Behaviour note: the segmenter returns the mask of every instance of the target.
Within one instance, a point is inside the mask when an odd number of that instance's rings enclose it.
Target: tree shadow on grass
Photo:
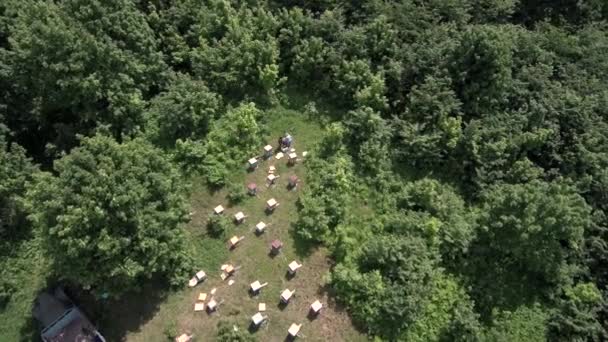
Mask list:
[[[293,222],[291,225],[291,229],[289,229],[289,234],[293,242],[293,246],[295,250],[296,255],[300,258],[308,257],[318,248],[319,244],[313,241],[307,240],[298,235],[296,232],[295,224]]]
[[[96,299],[90,293],[76,290],[74,294],[71,294],[77,304],[86,314],[108,341],[121,341],[126,339],[126,335],[131,332],[139,331],[141,326],[153,318],[158,311],[160,305],[167,297],[171,290],[164,279],[154,278],[145,283],[140,292],[131,292],[124,295],[120,299],[116,300],[111,299],[105,300]]]

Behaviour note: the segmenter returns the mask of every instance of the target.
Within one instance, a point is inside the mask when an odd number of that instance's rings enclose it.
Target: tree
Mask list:
[[[571,277],[576,274],[582,250],[583,233],[590,225],[590,209],[582,197],[577,194],[571,186],[556,182],[550,183],[539,181],[533,181],[526,184],[504,184],[495,186],[489,189],[482,195],[483,203],[479,212],[478,227],[478,237],[472,248],[472,279],[478,296],[478,303],[487,310],[494,305],[511,305],[536,298],[549,298],[553,292],[571,282]]]
[[[566,289],[564,298],[560,299],[558,307],[555,313],[551,318],[549,324],[549,339],[552,341],[601,341],[608,337],[605,330],[598,318],[598,312],[605,301],[594,283],[579,283],[574,286]]]
[[[447,78],[437,78],[429,76],[420,86],[414,86],[409,97],[409,102],[404,113],[392,122],[398,141],[395,153],[399,159],[411,164],[415,163],[424,166],[435,166],[446,161],[447,157],[454,151],[462,137],[462,122],[461,103],[456,96],[455,92],[451,89],[451,80]]]
[[[464,114],[475,117],[492,113],[501,108],[505,105],[505,98],[503,93],[511,86],[512,78],[512,49],[513,39],[510,30],[503,27],[480,26],[471,28],[465,32],[462,38],[460,47],[454,52],[452,70],[453,78],[456,82],[457,92],[463,104]]]
[[[262,128],[258,123],[262,115],[262,111],[257,108],[254,103],[247,103],[231,109],[219,120],[213,125],[203,147],[203,151],[204,159],[202,165],[202,171],[209,184],[216,187],[225,185],[229,173],[228,169],[240,166],[258,149],[262,142]]]
[[[29,230],[24,227],[26,214],[22,205],[22,198],[26,190],[26,183],[30,181],[37,170],[23,148],[15,143],[8,143],[5,138],[6,130],[0,120],[0,238],[10,240],[29,234]]]
[[[48,142],[54,143],[61,149],[67,149],[75,143],[75,133],[89,133],[91,128],[101,124],[111,125],[111,130],[118,139],[123,134],[133,133],[142,123],[142,115],[146,99],[151,90],[164,82],[166,66],[157,50],[154,34],[148,25],[143,14],[137,10],[133,2],[125,0],[71,0],[58,2],[46,1],[25,1],[20,4],[20,10],[10,30],[9,43],[10,78],[13,82],[18,96],[9,105],[9,113],[16,118],[27,113],[26,130],[32,134],[20,137],[25,140],[35,132],[38,139],[28,143],[44,145]]]
[[[108,293],[113,296],[119,296],[138,287],[142,281],[148,280],[154,275],[163,275],[175,282],[180,281],[188,265],[182,246],[184,239],[181,225],[187,218],[182,187],[177,172],[162,153],[141,139],[130,140],[120,144],[103,134],[88,138],[83,138],[80,146],[54,164],[55,175],[45,172],[38,175],[26,193],[26,203],[30,213],[29,217],[43,243],[46,254],[52,260],[58,276],[80,285],[85,289],[92,288],[96,294]]]
[[[412,236],[395,236],[383,235],[369,241],[362,246],[361,253],[348,261],[337,266],[331,276],[331,282],[337,293],[338,299],[346,303],[351,309],[354,319],[364,323],[370,333],[393,340],[398,338],[420,318],[429,299],[429,288],[432,284],[435,271],[436,256],[426,245],[423,239]]]
[[[173,147],[177,139],[203,139],[209,130],[212,121],[220,117],[223,107],[221,96],[210,91],[202,81],[193,80],[187,75],[178,74],[166,91],[159,94],[150,101],[150,106],[145,115],[146,133],[150,140],[160,146]]]
[[[508,311],[503,311],[496,314],[494,318],[492,326],[485,332],[482,341],[495,342],[522,341],[527,342],[544,341],[547,337],[547,325],[548,313],[539,305],[531,306],[519,306],[514,312]]]

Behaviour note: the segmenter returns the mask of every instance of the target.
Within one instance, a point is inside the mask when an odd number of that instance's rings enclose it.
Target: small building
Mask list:
[[[248,194],[252,196],[258,195],[257,194],[257,185],[254,183],[249,183],[247,186]]]
[[[266,210],[270,212],[274,211],[279,205],[275,198],[271,198],[266,202],[267,206],[266,205]]]
[[[317,300],[311,304],[310,308],[310,312],[315,315],[319,314],[323,306],[321,302],[318,300]]]
[[[196,304],[195,302],[194,310],[195,312],[204,311],[205,307],[205,304],[201,302],[197,302]]]
[[[255,157],[248,160],[248,166],[250,170],[256,169],[258,165],[258,161]]]
[[[223,206],[221,205],[219,205],[214,208],[214,213],[218,215],[222,214],[224,211],[225,210]]]
[[[270,158],[272,155],[273,151],[273,147],[271,145],[267,145],[263,147],[264,153],[264,157],[266,158]]]
[[[293,165],[297,162],[297,153],[293,152],[292,152],[288,154],[288,164]]]
[[[106,340],[80,309],[77,308],[67,296],[61,288],[57,288],[53,293],[48,292],[44,292],[38,295],[36,299],[32,314],[40,323],[43,328],[40,334],[41,340],[45,342],[105,342]]]
[[[271,165],[270,167],[269,165],[268,174],[274,174],[276,171],[276,167],[274,165]]]
[[[295,290],[292,291],[288,289],[286,289],[281,293],[280,297],[280,301],[285,304],[288,304],[291,298],[295,292]]]
[[[178,337],[175,338],[175,342],[190,342],[192,340],[193,336],[194,335],[185,334],[183,334]]]
[[[264,222],[258,222],[260,223],[256,224],[256,233],[258,234],[262,234],[265,230],[267,226]]]
[[[188,284],[190,287],[194,287],[195,286],[199,283],[206,279],[206,273],[202,270],[200,270],[191,278]]]
[[[273,174],[269,174],[267,177],[267,182],[268,186],[270,186],[275,184],[277,179],[281,177],[278,175]]]
[[[288,182],[288,186],[290,189],[294,189],[296,188],[299,181],[298,177],[294,175],[293,175],[289,177]]]
[[[252,323],[256,327],[260,325],[267,320],[267,316],[262,315],[259,311],[258,313],[257,313],[251,317]]]
[[[211,298],[211,299],[207,304],[207,311],[209,312],[213,312],[217,310],[218,305],[217,301],[213,298]]]
[[[282,249],[283,245],[281,241],[277,239],[276,239],[272,241],[270,246],[271,250],[271,254],[275,255],[280,253],[281,249]]]
[[[289,274],[293,276],[294,274],[295,276],[296,272],[302,265],[298,263],[298,262],[294,260],[288,266],[288,270]]]
[[[230,238],[229,243],[231,249],[237,248],[236,247],[244,238],[244,236],[238,237],[236,236],[234,236]]]
[[[257,294],[263,287],[267,286],[268,283],[260,283],[257,279],[256,281],[250,284],[250,289],[253,294]]]
[[[264,303],[259,303],[258,306],[258,311],[261,312],[265,312],[266,310],[266,304]]]
[[[234,217],[236,223],[239,224],[243,222],[247,216],[241,211],[235,214]]]
[[[288,333],[291,338],[296,338],[301,328],[302,324],[298,324],[292,323],[289,329],[288,328]]]

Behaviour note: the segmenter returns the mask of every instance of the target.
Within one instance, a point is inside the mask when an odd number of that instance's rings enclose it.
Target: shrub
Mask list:
[[[177,325],[176,321],[172,320],[167,322],[166,323],[163,331],[168,340],[174,341],[172,340],[179,334]]]
[[[224,216],[212,214],[209,218],[207,226],[208,232],[211,236],[218,238],[224,236],[230,224],[229,220]]]
[[[242,202],[246,197],[247,193],[245,188],[242,184],[238,183],[231,183],[228,187],[228,192],[227,197],[230,202],[234,204]]]

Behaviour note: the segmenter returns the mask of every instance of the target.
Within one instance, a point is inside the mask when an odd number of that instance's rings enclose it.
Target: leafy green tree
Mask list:
[[[224,116],[213,125],[208,135],[203,149],[204,159],[202,165],[202,171],[209,184],[215,186],[224,186],[229,174],[228,169],[238,167],[244,164],[261,145],[263,136],[262,126],[257,123],[261,119],[262,111],[256,107],[254,103],[248,103],[229,110]]]
[[[15,143],[8,143],[5,138],[5,128],[0,122],[0,238],[9,240],[13,240],[17,237],[26,235],[30,232],[25,226],[25,218],[26,214],[22,205],[22,199],[26,190],[26,183],[31,180],[37,170],[23,148]]]
[[[582,197],[575,193],[573,187],[560,183],[548,183],[540,181],[533,181],[526,184],[505,184],[492,187],[482,195],[483,203],[480,209],[478,223],[478,237],[472,248],[471,260],[476,260],[471,274],[478,296],[475,300],[486,310],[495,305],[509,305],[536,298],[547,298],[552,295],[552,291],[571,282],[571,278],[577,271],[577,262],[581,256],[583,233],[590,225],[590,209]]]
[[[354,178],[352,172],[353,165],[350,159],[342,155],[338,155],[328,160],[312,157],[307,160],[310,182],[306,182],[308,187],[303,190],[298,202],[298,209],[299,215],[295,225],[297,234],[305,239],[315,241],[327,241],[332,235],[332,231],[342,222],[346,219],[346,215],[352,196]]]
[[[432,166],[440,164],[448,158],[454,151],[463,135],[461,106],[462,105],[451,88],[451,81],[447,78],[437,78],[429,76],[420,86],[413,86],[409,99],[409,103],[401,117],[392,121],[399,143],[396,147],[396,155],[405,162],[425,166]]]
[[[200,27],[200,46],[192,51],[192,60],[194,75],[208,82],[211,87],[223,94],[241,98],[246,95],[260,96],[272,100],[279,86],[284,82],[284,78],[279,75],[279,45],[275,37],[278,24],[277,20],[272,13],[260,7],[251,9],[245,7],[233,8],[227,0],[212,4],[212,14],[217,20],[208,22]]]
[[[465,207],[465,203],[452,187],[434,180],[426,178],[407,184],[396,197],[396,204],[397,208],[406,210],[410,213],[418,213],[429,214],[431,217],[413,216],[418,222],[410,223],[401,216],[387,216],[385,223],[385,230],[395,233],[401,234],[423,223],[422,227],[418,229],[422,236],[426,236],[430,245],[438,246],[443,260],[446,265],[452,265],[457,260],[468,253],[470,244],[475,236],[474,222],[475,216]]]
[[[209,218],[207,225],[207,229],[210,235],[217,238],[223,237],[229,228],[231,223],[229,219],[225,216],[212,214]]]
[[[465,291],[453,278],[443,274],[438,274],[435,279],[432,287],[429,301],[424,309],[422,316],[417,320],[413,324],[404,335],[403,341],[475,341],[479,338],[480,326],[476,315],[473,310],[473,305]]]
[[[70,147],[75,143],[75,133],[88,133],[91,127],[101,124],[109,124],[116,137],[133,132],[141,124],[145,100],[152,90],[164,82],[166,66],[157,50],[156,40],[142,13],[138,11],[133,2],[126,0],[71,0],[62,2],[42,1],[26,1],[21,4],[18,14],[10,28],[8,62],[10,66],[10,78],[18,92],[26,97],[16,96],[15,100],[23,101],[27,97],[26,103],[9,103],[10,115],[26,114],[28,129],[42,133],[39,143],[51,142],[63,149]]]
[[[184,239],[181,225],[187,218],[182,186],[177,172],[162,153],[141,139],[130,140],[120,144],[108,136],[98,135],[90,138],[83,138],[80,146],[54,164],[55,175],[45,172],[36,176],[26,195],[26,203],[30,214],[29,218],[43,241],[44,251],[53,262],[58,276],[95,291],[96,294],[108,293],[113,296],[119,296],[130,290],[137,289],[142,282],[157,274],[166,276],[176,284],[181,281],[188,266],[188,257],[183,250]]]
[[[338,265],[331,276],[331,282],[337,293],[338,298],[348,305],[355,320],[363,322],[371,334],[390,339],[396,339],[416,322],[422,315],[429,298],[428,289],[432,282],[436,257],[423,240],[412,236],[379,236],[363,245],[361,251],[353,261]]]
[[[532,306],[520,306],[514,312],[508,311],[503,311],[496,314],[494,318],[492,326],[485,332],[482,341],[494,342],[521,341],[526,341],[530,342],[547,340],[547,327],[548,313],[539,305]]]
[[[161,146],[173,147],[177,139],[201,139],[205,137],[212,122],[220,116],[223,108],[222,97],[210,91],[203,82],[194,80],[185,75],[177,75],[176,79],[171,83],[166,91],[161,93],[151,100],[150,106],[145,115],[146,134],[150,140]]]
[[[468,29],[462,37],[460,46],[454,53],[452,70],[453,78],[456,84],[457,93],[462,101],[465,114],[474,117],[490,114],[503,107],[506,99],[504,93],[511,85],[512,80],[513,52],[513,39],[510,30],[502,27],[481,26]]]
[[[550,320],[549,325],[549,340],[554,341],[601,341],[607,337],[605,329],[600,321],[598,321],[597,315],[604,301],[600,292],[594,283],[578,283],[573,287],[567,288],[565,292],[565,298],[560,301],[557,311]]]

